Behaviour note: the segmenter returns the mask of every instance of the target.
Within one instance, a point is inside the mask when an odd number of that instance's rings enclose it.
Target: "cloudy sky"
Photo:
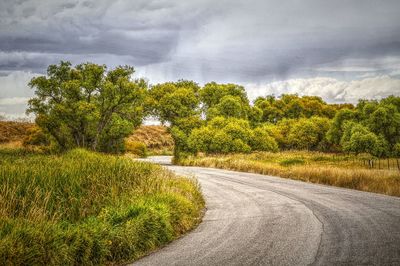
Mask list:
[[[23,115],[27,100],[33,93],[27,86],[28,80],[37,75],[44,74],[48,65],[67,59],[75,64],[88,61],[114,66],[129,64],[136,68],[138,76],[146,77],[152,83],[181,79],[191,79],[203,84],[210,81],[239,83],[245,85],[251,98],[261,95],[291,93],[318,95],[330,102],[354,102],[359,98],[378,98],[393,94],[400,95],[400,1],[396,0],[248,0],[244,1],[226,0],[192,0],[188,1],[170,0],[63,0],[0,0],[0,113],[15,117]]]

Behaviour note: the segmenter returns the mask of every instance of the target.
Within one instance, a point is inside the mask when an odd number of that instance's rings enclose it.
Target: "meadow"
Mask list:
[[[400,196],[400,172],[398,168],[396,159],[382,160],[380,169],[374,164],[376,168],[370,168],[366,160],[362,160],[358,157],[353,155],[339,154],[333,154],[317,152],[303,151],[284,151],[275,153],[267,152],[256,152],[249,154],[207,155],[191,156],[180,159],[179,164],[189,166],[195,166],[210,167],[263,174],[276,176],[309,182],[353,189],[395,196]]]
[[[41,154],[23,149],[0,149],[0,265],[97,265],[125,263],[136,259],[169,242],[195,226],[201,221],[204,204],[198,183],[192,179],[180,177],[161,167],[141,162],[136,162],[121,156],[99,154],[80,149],[72,150],[63,154]]]

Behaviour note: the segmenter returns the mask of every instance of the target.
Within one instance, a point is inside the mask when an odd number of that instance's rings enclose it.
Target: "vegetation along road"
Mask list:
[[[269,176],[207,168],[174,166],[169,164],[171,158],[166,156],[147,159],[162,164],[181,175],[196,175],[206,198],[207,210],[202,223],[192,232],[162,249],[136,262],[135,265],[309,265],[400,265],[400,198],[352,190],[313,184]]]

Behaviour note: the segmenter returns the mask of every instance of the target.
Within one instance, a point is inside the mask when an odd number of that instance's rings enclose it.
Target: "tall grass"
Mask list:
[[[140,162],[133,162],[126,158],[93,153],[82,150],[75,150],[62,155],[41,155],[21,150],[1,150],[0,155],[0,264],[27,265],[47,264],[56,265],[90,265],[123,263],[140,257],[159,246],[168,242],[194,226],[199,222],[204,203],[196,181],[178,177],[158,166]]]
[[[400,196],[400,172],[394,168],[390,170],[384,169],[370,169],[359,160],[353,156],[345,155],[337,155],[314,152],[289,152],[272,153],[260,152],[249,154],[239,154],[227,155],[190,157],[180,160],[179,164],[184,165],[210,167],[226,169],[270,175],[316,183],[348,188],[378,193],[395,196]]]

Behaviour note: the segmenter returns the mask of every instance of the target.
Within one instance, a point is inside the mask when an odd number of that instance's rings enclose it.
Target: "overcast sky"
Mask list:
[[[114,66],[129,64],[136,68],[138,76],[146,77],[152,83],[181,79],[191,79],[203,84],[210,81],[239,83],[245,85],[251,98],[262,95],[272,94],[279,95],[284,92],[318,95],[330,102],[353,102],[360,98],[380,98],[391,94],[400,95],[400,0],[337,0],[333,1],[317,0],[265,0],[227,1],[191,0],[186,1],[158,0],[90,0],[86,1],[72,0],[0,0],[0,112],[13,117],[23,115],[27,100],[33,93],[26,85],[33,76],[43,74],[49,64],[57,63],[61,60],[68,60],[75,64],[88,61]]]

